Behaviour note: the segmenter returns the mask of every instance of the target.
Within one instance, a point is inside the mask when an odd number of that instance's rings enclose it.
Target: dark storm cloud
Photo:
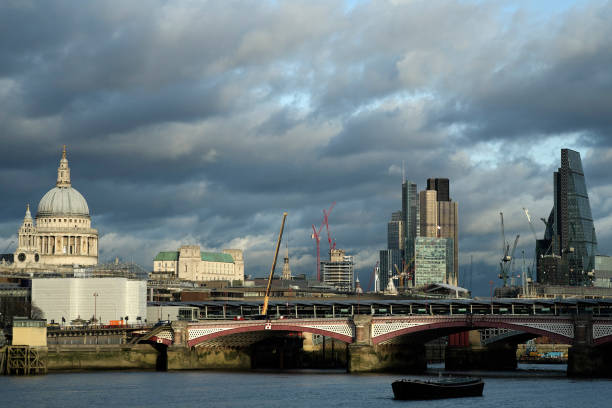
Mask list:
[[[559,149],[566,140],[582,152],[597,225],[612,226],[609,179],[610,151],[598,147],[609,144],[611,100],[611,2],[588,2],[543,16],[504,3],[403,1],[360,2],[348,9],[342,1],[219,2],[155,1],[138,2],[12,1],[0,3],[0,136],[3,153],[0,168],[4,210],[0,220],[0,248],[13,241],[27,201],[34,206],[53,184],[62,143],[68,145],[73,185],[86,196],[100,234],[101,258],[128,257],[149,266],[156,251],[196,242],[209,250],[235,246],[245,249],[248,274],[265,274],[283,210],[289,211],[289,244],[295,272],[311,274],[315,267],[311,225],[320,226],[323,209],[337,202],[329,222],[338,246],[356,256],[362,283],[367,282],[380,248],[386,247],[386,224],[392,212],[400,209],[401,164],[404,160],[406,177],[424,188],[427,177],[450,177],[452,198],[461,206],[460,260],[462,271],[474,257],[474,281],[487,291],[487,281],[496,276],[500,210],[506,215],[509,234],[521,234],[519,250],[532,251],[531,233],[521,208],[527,206],[535,219],[547,215],[552,205],[552,173],[558,166]],[[603,234],[601,247],[608,248],[612,238]]]

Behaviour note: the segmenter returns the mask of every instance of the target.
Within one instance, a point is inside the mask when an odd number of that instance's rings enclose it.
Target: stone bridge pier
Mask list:
[[[469,337],[470,341],[465,344],[455,345],[447,345],[445,352],[445,369],[450,370],[513,370],[517,368],[517,359],[516,357],[517,345],[512,343],[499,343],[488,345],[481,345],[478,331],[471,331]]]
[[[594,323],[591,315],[579,315],[575,318],[574,329],[574,342],[568,353],[568,365],[567,372],[568,376],[577,377],[612,377],[612,342],[605,342],[605,337],[610,337],[607,331],[601,334],[602,330],[596,322]],[[594,334],[597,334],[597,338],[594,338]]]
[[[174,338],[172,344],[167,347],[167,370],[174,370],[220,369],[229,370],[249,370],[251,367],[251,357],[247,349],[243,349],[227,347],[216,347],[212,348],[204,347],[189,347],[189,341],[188,322],[184,321],[173,321],[171,324]]]
[[[367,372],[421,372],[426,370],[427,366],[425,355],[425,347],[423,343],[393,342],[386,344],[375,344],[372,340],[372,316],[368,315],[355,315],[353,319],[355,327],[355,341],[348,345],[348,365],[347,370],[352,373]]]

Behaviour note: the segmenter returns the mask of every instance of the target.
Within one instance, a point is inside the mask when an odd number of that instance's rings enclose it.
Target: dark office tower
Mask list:
[[[386,289],[390,279],[397,274],[396,266],[401,272],[402,266],[402,251],[395,249],[388,249],[386,250],[380,250],[379,257],[380,255],[379,278],[380,287],[381,291]]]
[[[417,216],[418,206],[417,185],[409,181],[403,181],[402,186],[402,209],[404,232],[404,261],[409,269],[411,266],[411,262],[414,258],[415,242],[417,235]]]
[[[581,160],[579,152],[568,149],[561,149],[561,167],[554,174],[554,206],[547,220],[545,236],[536,242],[537,266],[537,279],[542,284],[581,286],[590,284],[590,277],[588,273],[595,269],[595,255],[597,251],[597,243]]]
[[[387,249],[394,249],[403,250],[405,241],[404,224],[402,211],[397,211],[392,214],[391,220],[388,224],[388,238],[387,236],[388,244]]]
[[[437,201],[450,201],[449,186],[449,178],[429,178],[427,181],[427,190],[437,190]]]
[[[567,263],[569,270],[569,284],[573,286],[580,286],[590,283],[588,272],[594,271],[594,259],[597,249],[597,243],[581,160],[579,152],[568,149],[561,149],[561,167],[554,174],[555,189],[554,206],[554,218],[552,244],[555,254],[560,255]]]

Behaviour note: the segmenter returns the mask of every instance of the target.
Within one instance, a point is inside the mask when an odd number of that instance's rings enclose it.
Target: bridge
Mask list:
[[[210,359],[211,353],[222,353],[222,349],[231,349],[234,354],[239,353],[239,364],[248,364],[250,347],[264,340],[290,333],[309,333],[324,336],[346,344],[348,370],[353,372],[422,369],[427,366],[424,360],[424,343],[443,336],[483,328],[500,328],[512,330],[522,341],[530,337],[545,336],[571,346],[568,373],[578,375],[610,374],[609,358],[612,341],[612,301],[593,299],[585,300],[507,299],[471,300],[466,299],[428,300],[366,300],[354,299],[345,301],[319,301],[271,302],[271,310],[276,313],[267,320],[249,319],[259,311],[259,302],[188,302],[199,309],[201,321],[176,321],[157,327],[144,341],[169,347],[170,353],[179,349],[181,365],[187,358],[195,368],[200,364],[198,355],[205,355]],[[499,368],[516,367],[516,343],[512,343],[512,336],[503,344],[447,348],[447,365],[456,368],[474,368],[479,366],[479,361],[499,361]]]

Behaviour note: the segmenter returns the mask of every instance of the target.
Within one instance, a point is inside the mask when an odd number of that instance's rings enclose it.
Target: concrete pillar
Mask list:
[[[371,337],[372,315],[356,315],[353,317],[353,321],[355,328],[355,344],[366,345],[372,345]]]
[[[179,347],[183,347],[188,348],[188,322],[184,321],[172,321],[171,326],[174,333],[174,341],[173,345]]]
[[[592,337],[593,331],[591,315],[579,315],[575,317],[574,326],[574,344],[568,351],[568,362],[567,375],[571,377],[603,377],[608,378],[612,377],[612,345],[608,345],[594,346]]]
[[[352,373],[365,372],[421,372],[426,369],[425,350],[424,344],[408,344],[374,345],[371,340],[372,326],[372,315],[354,315],[353,322],[355,326],[355,342],[348,345],[347,370]]]
[[[484,346],[471,345],[467,346],[447,346],[445,350],[445,368],[448,370],[515,370],[517,366],[516,351],[518,347],[514,344],[505,343],[496,345]]]

